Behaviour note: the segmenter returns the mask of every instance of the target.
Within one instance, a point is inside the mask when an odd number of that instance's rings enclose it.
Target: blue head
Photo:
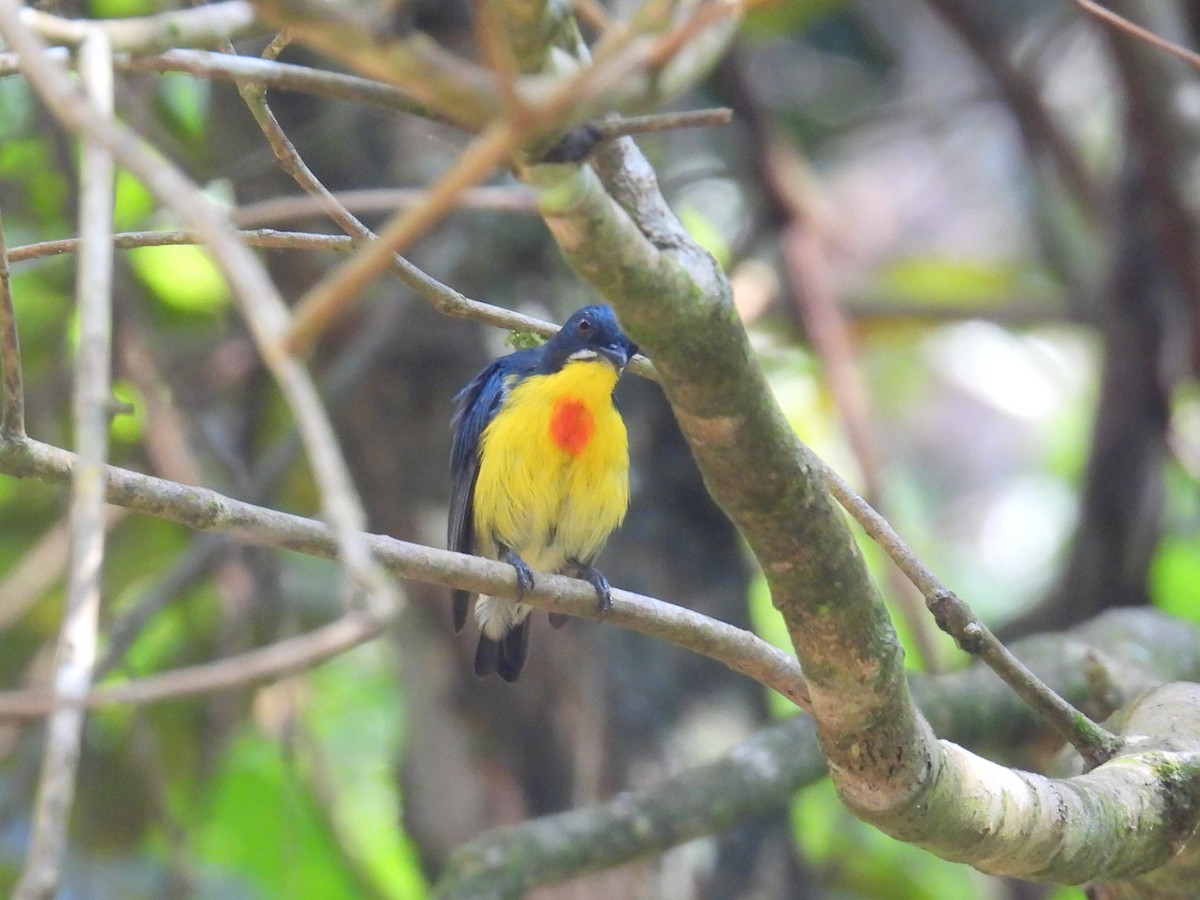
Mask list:
[[[638,348],[622,331],[611,308],[606,305],[591,305],[578,310],[566,321],[560,330],[541,347],[545,368],[556,372],[572,360],[602,359],[610,363],[620,371],[637,352]]]

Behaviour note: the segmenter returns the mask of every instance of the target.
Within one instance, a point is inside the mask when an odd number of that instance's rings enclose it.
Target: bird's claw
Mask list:
[[[534,577],[531,569],[520,556],[510,549],[505,549],[501,556],[501,560],[511,565],[515,569],[517,582],[516,590],[518,599],[522,598],[534,588]]]
[[[598,615],[602,617],[612,608],[611,585],[605,576],[597,569],[590,566],[578,565],[578,575],[589,582],[595,590],[598,599],[597,608]]]

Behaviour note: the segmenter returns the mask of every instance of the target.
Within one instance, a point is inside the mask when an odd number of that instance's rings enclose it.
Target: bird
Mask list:
[[[484,368],[457,394],[451,424],[454,431],[450,464],[451,482],[447,545],[453,550],[506,562],[516,569],[518,600],[481,595],[475,601],[475,617],[480,630],[473,670],[480,679],[495,673],[509,683],[516,681],[526,660],[532,607],[519,601],[534,585],[534,570],[569,575],[590,581],[597,594],[599,613],[611,607],[611,584],[592,564],[608,538],[624,519],[629,501],[629,458],[627,430],[611,394],[637,347],[622,331],[611,307],[593,304],[577,310],[547,342],[500,357]],[[472,594],[464,590],[451,592],[455,634],[465,627]],[[567,616],[551,613],[551,625],[561,627]]]

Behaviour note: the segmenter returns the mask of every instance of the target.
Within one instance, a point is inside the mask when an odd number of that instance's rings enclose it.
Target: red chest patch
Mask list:
[[[552,439],[556,446],[573,456],[581,454],[587,446],[594,431],[594,421],[592,415],[583,402],[572,398],[566,398],[556,402],[551,416],[550,431]]]

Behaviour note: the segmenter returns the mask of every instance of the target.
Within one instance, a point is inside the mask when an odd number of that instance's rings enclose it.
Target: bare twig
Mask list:
[[[524,132],[504,120],[488,128],[433,185],[422,203],[393,217],[378,237],[350,260],[318,282],[298,301],[293,324],[281,349],[293,354],[305,353],[332,321],[357,300],[362,291],[385,269],[393,265],[395,257],[451,211],[460,192],[482,180],[519,145]]]
[[[138,56],[117,60],[118,68],[136,71],[184,72],[200,77],[239,81],[252,81],[267,87],[332,97],[379,108],[437,119],[437,115],[394,86],[358,76],[249,56],[233,55],[214,51],[173,49],[154,56]]]
[[[1102,763],[1119,751],[1121,743],[1117,737],[1094,722],[1047,686],[1010,652],[990,630],[916,555],[904,542],[887,521],[870,507],[836,472],[814,456],[827,489],[888,555],[922,593],[939,626],[953,637],[962,649],[981,658],[1093,766]]]
[[[518,118],[496,119],[458,158],[453,166],[432,186],[423,204],[393,217],[372,244],[319,282],[298,302],[294,325],[287,336],[286,349],[293,353],[304,353],[336,317],[353,303],[370,282],[391,264],[392,255],[400,253],[452,210],[456,196],[475,184],[508,158],[529,139],[550,130],[588,98],[598,96],[630,72],[652,62],[660,66],[681,50],[688,40],[719,21],[737,14],[732,4],[701,5],[679,25],[648,45],[635,42],[635,29],[610,31],[595,49],[595,63],[556,83],[546,96],[535,104],[525,100]]]
[[[412,274],[405,282],[443,314],[467,318],[498,327],[550,337],[559,329],[557,325],[508,309],[468,298],[408,263]],[[258,229],[237,234],[249,246],[267,249],[323,249],[345,252],[354,248],[354,238],[347,236],[278,231],[271,229]],[[113,244],[118,249],[202,243],[199,235],[186,232],[155,232],[120,233],[113,236]],[[13,262],[23,262],[78,250],[78,239],[71,238],[20,246],[12,249],[9,255]],[[638,355],[630,362],[629,371],[652,380],[656,378],[652,365],[644,356]]]
[[[97,678],[116,667],[150,618],[160,609],[177,598],[189,587],[201,579],[233,543],[224,535],[202,534],[167,572],[114,621],[109,630],[106,654],[97,667]],[[322,385],[326,404],[336,404],[359,381],[369,365],[390,342],[398,320],[403,314],[403,304],[390,304],[379,308],[354,338],[339,350],[337,359],[327,368]],[[261,502],[287,470],[302,448],[297,436],[293,433],[281,438],[257,458],[253,471],[241,486],[242,497],[251,502]],[[118,507],[110,507],[122,513],[127,511]]]
[[[702,128],[719,126],[729,124],[734,116],[731,108],[715,108],[600,120],[592,125],[598,132],[602,141],[622,136],[692,128]]]
[[[361,611],[350,611],[343,616],[310,632],[224,659],[133,680],[122,684],[95,688],[85,699],[88,707],[115,704],[142,705],[159,701],[219,692],[252,684],[309,668],[378,636],[387,625],[379,618]],[[36,718],[53,712],[60,701],[51,691],[27,689],[0,693],[0,718]]]
[[[300,249],[304,250],[323,249],[345,252],[352,249],[352,241],[341,235],[277,231],[272,228],[238,232],[238,236],[249,246],[265,249]],[[123,250],[151,247],[201,244],[203,239],[198,235],[186,232],[149,231],[118,233],[112,236],[114,249]],[[10,250],[9,259],[16,263],[67,253],[74,253],[78,248],[78,239],[68,238],[19,246]]]
[[[80,43],[88,34],[100,31],[106,35],[113,50],[149,53],[169,48],[213,45],[222,41],[261,34],[265,28],[257,21],[252,7],[241,0],[229,0],[193,8],[163,12],[152,16],[108,20],[63,18],[26,6],[21,13],[21,23],[32,31],[53,42],[72,44]]]
[[[224,213],[175,167],[149,152],[127,128],[101,117],[78,93],[67,72],[44,55],[42,42],[21,25],[18,0],[0,0],[0,33],[21,58],[23,70],[32,85],[62,123],[105,146],[119,162],[139,179],[192,230],[201,236],[232,287],[264,359],[296,417],[326,513],[344,545],[341,559],[355,585],[381,614],[398,601],[391,584],[375,567],[359,535],[364,519],[331,428],[309,376],[300,362],[280,350],[281,338],[291,326],[286,305],[256,257],[235,237]]]
[[[1119,31],[1124,32],[1172,55],[1186,62],[1193,67],[1200,68],[1200,54],[1164,38],[1091,0],[1073,0],[1081,9]]]
[[[323,201],[311,196],[285,196],[261,201],[240,207],[233,212],[233,223],[248,228],[327,213],[327,209]],[[409,208],[420,202],[425,193],[424,189],[406,188],[376,188],[333,192],[333,197],[342,208],[355,213],[392,213],[401,208]],[[464,190],[458,199],[458,209],[463,210],[495,210],[528,213],[536,213],[536,202],[532,193],[522,186],[481,186]]]
[[[34,806],[32,836],[15,896],[24,900],[53,896],[58,883],[74,789],[84,717],[84,701],[89,691],[96,651],[105,532],[104,502],[108,439],[112,320],[111,316],[112,234],[114,162],[106,148],[85,137],[82,151],[80,211],[81,239],[76,282],[80,334],[73,395],[73,412],[78,463],[72,479],[70,514],[71,553],[66,608],[59,640],[54,689],[56,708],[48,724],[45,753]],[[78,65],[83,86],[99,115],[111,115],[113,102],[111,51],[105,32],[94,31],[85,38],[79,48]]]
[[[0,398],[0,435],[21,437],[25,434],[24,411],[24,395],[19,338],[14,311],[9,264],[11,257],[5,246],[2,217],[0,217],[0,379],[2,394]]]
[[[327,558],[337,558],[340,546],[329,528],[322,523],[236,500],[203,488],[184,485],[110,466],[108,470],[108,502],[200,530],[231,533],[253,542]],[[795,658],[750,633],[685,608],[621,590],[613,590],[613,608],[604,616],[606,622],[675,643],[718,661],[766,685],[803,708],[808,708],[808,688]],[[377,561],[395,574],[423,582],[499,596],[515,596],[516,584],[512,567],[499,562],[410,543],[381,535],[363,536]],[[0,442],[0,471],[16,477],[31,477],[55,484],[68,483],[76,459],[71,453],[31,439]],[[586,618],[597,618],[594,588],[587,582],[551,574],[540,574],[534,589],[523,600],[537,607]],[[47,694],[37,692],[40,712],[29,713],[29,693],[15,692],[0,697],[22,698],[9,707],[0,699],[0,716],[44,714]]]

